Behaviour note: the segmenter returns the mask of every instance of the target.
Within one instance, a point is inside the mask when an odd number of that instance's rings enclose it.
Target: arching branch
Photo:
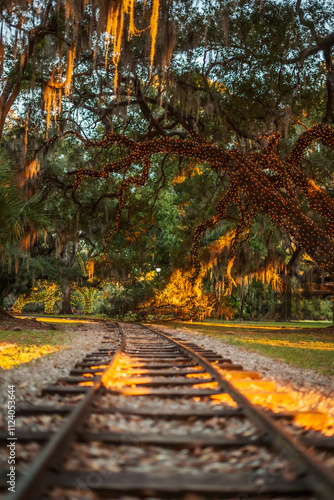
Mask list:
[[[235,185],[255,211],[261,211],[267,214],[275,224],[282,226],[307,253],[318,262],[319,266],[334,275],[334,243],[332,232],[334,214],[332,200],[324,191],[305,176],[299,167],[303,153],[310,143],[319,140],[334,150],[334,130],[324,125],[318,125],[302,134],[285,162],[280,160],[275,150],[278,139],[276,135],[271,138],[267,147],[260,153],[243,154],[235,150],[225,150],[207,142],[202,143],[192,140],[182,140],[163,137],[142,143],[134,142],[116,134],[110,134],[102,141],[95,142],[83,140],[86,144],[96,147],[108,147],[118,141],[129,146],[130,154],[115,162],[106,164],[99,170],[80,169],[74,172],[75,176],[74,189],[78,189],[84,177],[108,178],[111,173],[123,171],[125,174],[132,164],[145,163],[142,176],[134,176],[124,180],[117,191],[118,204],[116,212],[115,230],[117,230],[124,205],[125,191],[129,185],[144,185],[147,179],[150,157],[156,153],[169,153],[211,163],[213,170],[219,175],[224,171],[232,181],[230,189],[217,206],[217,213],[205,222],[201,223],[195,230],[193,252],[193,262],[196,273],[198,270],[198,246],[202,232],[213,225],[224,216],[229,202],[239,196],[234,190]],[[328,222],[329,232],[327,233],[308,217],[304,212],[297,197],[293,191],[293,184],[303,192],[313,210],[317,210]],[[273,183],[269,171],[277,171],[280,182]]]

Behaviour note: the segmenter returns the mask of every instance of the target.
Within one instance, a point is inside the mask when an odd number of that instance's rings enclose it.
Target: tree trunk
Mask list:
[[[287,321],[290,322],[291,322],[292,316],[292,277],[290,274],[287,278],[286,297],[286,311]]]
[[[63,302],[61,312],[61,314],[67,314],[65,315],[72,314],[71,303],[71,290],[70,285],[66,285],[63,290]]]
[[[285,275],[283,277],[283,286],[282,309],[282,321],[287,322],[291,322],[292,316],[292,279],[294,271],[298,263],[300,257],[302,253],[302,250],[300,246],[297,246],[293,253],[289,262],[286,267],[285,271]]]
[[[244,296],[244,288],[242,285],[242,289],[241,293],[242,295],[241,299],[240,316],[239,318],[240,322],[243,322],[244,306],[245,299]]]
[[[283,281],[283,286],[282,309],[282,321],[285,322],[289,322],[291,321],[292,311],[292,275],[288,274],[284,276]]]
[[[15,319],[14,317],[4,310],[2,306],[0,306],[0,321],[7,321]]]

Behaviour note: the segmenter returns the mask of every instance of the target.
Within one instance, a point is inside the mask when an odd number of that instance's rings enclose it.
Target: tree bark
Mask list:
[[[4,310],[2,306],[0,306],[0,321],[5,321],[14,320],[15,318],[7,312]]]
[[[71,303],[71,289],[70,285],[66,285],[63,290],[63,302],[61,312],[61,314],[72,314]]]
[[[302,253],[301,247],[297,246],[292,255],[287,265],[285,270],[285,274],[283,277],[283,286],[282,309],[282,321],[287,322],[291,322],[292,316],[292,279],[294,271],[298,263],[300,257]]]
[[[241,300],[240,312],[239,321],[242,322],[243,322],[244,318],[243,319],[244,311],[244,305],[245,301],[244,292],[244,287],[242,284],[241,295],[242,293]]]
[[[282,322],[291,322],[292,308],[292,277],[289,273],[283,277],[283,289],[282,294],[283,292],[282,303],[282,319],[281,317]]]

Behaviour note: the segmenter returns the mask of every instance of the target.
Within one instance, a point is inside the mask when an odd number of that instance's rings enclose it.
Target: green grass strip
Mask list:
[[[313,369],[324,375],[334,375],[334,328],[323,329],[323,324],[314,327],[312,322],[308,329],[292,327],[288,329],[280,328],[283,324],[250,324],[246,323],[242,324],[234,323],[194,322],[167,323],[168,326],[190,330],[194,330],[204,335],[208,335],[222,340],[231,345],[240,346],[250,351],[259,353],[304,369]]]

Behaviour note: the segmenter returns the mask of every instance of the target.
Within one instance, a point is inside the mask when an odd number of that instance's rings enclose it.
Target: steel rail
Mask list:
[[[87,392],[85,396],[73,410],[64,424],[55,434],[46,445],[39,456],[33,463],[31,469],[27,469],[27,475],[21,478],[18,483],[16,491],[8,494],[3,500],[27,500],[36,498],[36,494],[41,493],[49,484],[51,477],[49,473],[59,469],[61,460],[64,454],[69,448],[84,424],[87,415],[102,384],[102,377],[108,370],[112,370],[117,364],[119,358],[124,347],[125,339],[124,331],[120,324],[117,324],[121,335],[121,344],[99,378]]]
[[[300,443],[299,439],[292,436],[274,422],[270,416],[253,404],[237,389],[208,361],[202,356],[182,343],[159,331],[143,325],[152,332],[157,334],[169,340],[178,346],[183,352],[188,354],[209,373],[215,378],[221,388],[232,397],[237,404],[242,408],[247,416],[262,430],[266,430],[269,434],[272,440],[270,444],[280,451],[283,449],[289,455],[293,462],[293,465],[300,474],[307,473],[310,477],[305,477],[312,491],[320,495],[327,500],[334,500],[334,478],[323,469],[323,464],[310,454],[306,447]],[[298,471],[298,466],[302,468]]]

